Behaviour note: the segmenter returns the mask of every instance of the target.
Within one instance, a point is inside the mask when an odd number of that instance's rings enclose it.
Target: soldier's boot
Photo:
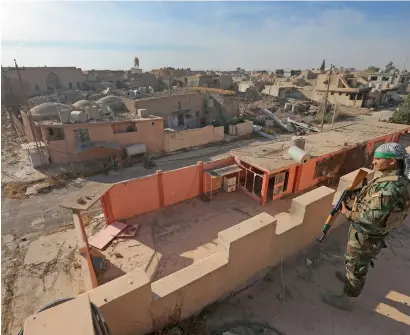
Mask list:
[[[353,305],[355,298],[354,298],[347,296],[345,292],[344,292],[340,294],[330,293],[322,294],[322,300],[327,304],[333,307],[343,310],[349,311],[353,309]]]
[[[340,282],[345,283],[346,277],[345,273],[344,273],[340,271],[336,271],[335,274],[336,277]]]

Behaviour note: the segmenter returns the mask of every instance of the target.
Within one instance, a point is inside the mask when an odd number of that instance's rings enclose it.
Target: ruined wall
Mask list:
[[[79,84],[81,88],[84,82],[85,82],[86,78],[81,69],[73,67],[22,67],[20,70],[20,74],[22,78],[25,93],[30,96],[43,93],[49,91],[47,84],[47,77],[50,73],[54,73],[58,78],[60,88],[69,89],[77,89]],[[9,68],[2,68],[13,84],[18,86],[16,87],[12,86],[12,90],[20,91],[17,71]]]
[[[236,133],[237,136],[243,136],[251,134],[253,131],[253,122],[251,121],[247,121],[243,123],[238,123],[238,124],[234,126],[237,128]]]
[[[220,137],[221,129],[223,134],[223,127],[218,127],[208,126],[206,127],[173,132],[167,131],[164,132],[164,150],[167,152],[171,152],[187,148],[204,145],[218,141],[221,141]]]
[[[204,104],[204,95],[201,93],[193,93],[189,94],[185,94],[151,98],[135,100],[131,110],[146,109],[149,115],[154,115],[166,118],[176,112],[183,111],[191,111],[195,113],[199,111],[199,116],[201,116],[203,112]],[[126,104],[127,106],[130,104]]]
[[[276,265],[306,248],[320,233],[333,199],[334,191],[326,187],[321,187],[293,200],[289,213],[280,213],[274,217],[264,212],[219,233],[218,250],[217,252],[181,270],[154,282],[150,282],[143,270],[135,270],[84,294],[75,300],[82,299],[86,296],[101,309],[113,335],[143,334],[166,324],[173,318],[186,318],[199,311],[204,307],[224,296],[266,268]],[[64,324],[70,314],[60,314],[60,322]],[[51,309],[41,313],[45,316],[57,310]]]

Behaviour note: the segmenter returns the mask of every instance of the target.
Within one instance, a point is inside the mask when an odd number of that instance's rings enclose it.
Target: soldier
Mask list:
[[[341,212],[351,223],[345,257],[346,274],[336,271],[336,277],[345,284],[342,294],[329,293],[322,296],[324,302],[339,309],[349,310],[353,307],[352,303],[360,294],[364,286],[369,266],[374,266],[373,261],[382,249],[386,247],[385,240],[386,236],[403,222],[410,207],[410,157],[402,145],[395,143],[388,143],[380,145],[375,152],[373,161],[374,171],[381,171],[381,176],[374,179],[362,189],[355,200],[351,209],[343,202]]]

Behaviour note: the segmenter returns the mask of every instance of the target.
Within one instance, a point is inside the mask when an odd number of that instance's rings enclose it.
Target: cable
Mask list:
[[[111,332],[100,310],[94,303],[90,302],[91,306],[94,329],[95,329],[97,334],[106,335],[111,335]],[[54,301],[48,304],[43,307],[36,313],[35,314],[42,312],[48,309],[59,305],[68,301],[70,301],[74,299],[75,298],[63,298]],[[24,328],[23,326],[17,334],[18,335],[24,335]]]

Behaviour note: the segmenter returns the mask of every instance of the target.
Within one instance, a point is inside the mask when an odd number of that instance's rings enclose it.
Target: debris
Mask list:
[[[123,255],[121,253],[117,252],[115,253],[115,257],[119,258],[123,258]]]
[[[125,238],[134,237],[136,234],[139,227],[139,225],[137,224],[135,225],[130,225],[123,230],[118,236],[117,234],[117,238]]]
[[[292,124],[298,129],[300,128],[309,132],[319,132],[319,129],[316,128],[309,125],[305,123],[295,121],[289,118],[287,118],[287,122]]]
[[[29,187],[28,187],[25,194],[28,196],[33,195],[39,194],[38,193],[38,192],[36,188],[31,186]]]
[[[78,199],[77,198],[77,203],[83,205],[85,205],[87,203],[82,197]]]
[[[118,221],[114,221],[112,224],[108,225],[103,229],[99,231],[96,235],[92,236],[89,240],[89,244],[100,250],[102,249],[109,243],[122,231],[127,227],[127,224]]]

